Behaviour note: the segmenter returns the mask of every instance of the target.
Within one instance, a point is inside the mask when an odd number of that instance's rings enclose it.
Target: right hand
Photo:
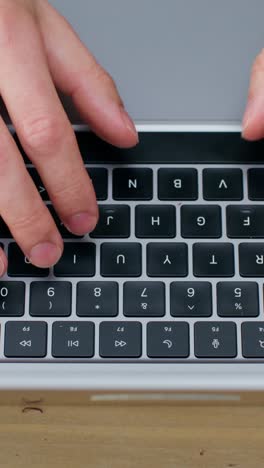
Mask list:
[[[65,19],[45,0],[0,0],[0,92],[24,150],[37,169],[49,193],[51,201],[64,224],[74,233],[81,235],[93,230],[97,222],[98,214],[95,193],[82,161],[73,130],[56,92],[56,87],[72,97],[74,103],[85,120],[96,134],[111,144],[122,147],[129,147],[138,143],[138,136],[133,123],[126,112],[113,80],[81,42]],[[3,121],[0,116],[0,213],[26,257],[35,265],[41,267],[50,267],[58,261],[63,251],[63,241],[50,215],[26,169],[21,154]],[[4,274],[7,267],[7,258],[0,248],[0,275]]]

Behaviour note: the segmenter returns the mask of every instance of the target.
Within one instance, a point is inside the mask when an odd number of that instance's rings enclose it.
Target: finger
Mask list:
[[[40,2],[39,21],[47,54],[50,70],[57,87],[67,94],[71,96],[74,103],[85,120],[93,130],[103,139],[114,145],[122,147],[129,147],[135,145],[138,141],[138,136],[133,122],[125,110],[114,81],[106,71],[98,64],[93,56],[82,43],[65,19],[61,17],[57,11],[46,2]]]
[[[5,254],[2,248],[0,248],[0,277],[4,275],[7,269],[7,259]]]
[[[1,58],[0,77],[0,90],[23,148],[36,167],[48,192],[57,212],[64,223],[73,232],[77,234],[84,234],[94,229],[98,216],[98,212],[94,190],[83,164],[74,133],[60,102],[50,75],[39,31],[33,17],[24,10],[18,14],[17,10],[10,7],[8,14],[0,15],[0,54]]]
[[[248,100],[243,120],[242,127],[242,131],[243,137],[249,140],[254,140],[259,139],[264,137],[264,48],[256,58],[252,68],[248,96]]]
[[[41,267],[47,267],[51,266],[57,262],[62,254],[63,246],[63,242],[54,222],[42,200],[33,182],[28,173],[13,139],[6,127],[2,119],[0,117],[0,184],[1,188],[0,199],[0,210],[1,216],[8,226],[13,236],[25,254],[34,265]],[[0,275],[2,265],[0,260]],[[0,252],[2,261],[2,252]]]

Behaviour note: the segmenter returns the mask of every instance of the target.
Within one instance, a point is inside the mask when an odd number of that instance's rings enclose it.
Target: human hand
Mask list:
[[[59,216],[63,222],[73,233],[81,235],[93,230],[97,222],[98,214],[96,199],[92,184],[85,169],[72,128],[56,92],[56,87],[72,97],[74,104],[94,132],[111,144],[122,147],[130,147],[137,143],[138,137],[133,123],[124,108],[113,80],[81,42],[66,20],[45,0],[0,0],[0,92],[24,150],[37,169]],[[63,241],[50,214],[27,171],[22,158],[15,143],[3,121],[0,116],[0,214],[27,258],[35,265],[41,267],[48,267],[59,261],[63,248]],[[7,267],[7,260],[4,253],[0,248],[0,276],[4,273]]]
[[[252,67],[250,83],[249,85],[248,100],[246,108],[244,115],[242,126],[242,134],[245,139],[250,140],[256,140],[264,137],[264,48],[256,58],[254,62]]]

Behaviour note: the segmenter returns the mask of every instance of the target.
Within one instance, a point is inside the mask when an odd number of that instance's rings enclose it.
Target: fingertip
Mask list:
[[[264,105],[263,100],[258,97],[254,97],[249,99],[247,103],[242,123],[242,137],[249,141],[254,141],[260,139],[264,137]]]
[[[122,106],[121,108],[121,117],[123,121],[125,128],[129,133],[130,135],[129,134],[130,139],[133,138],[132,141],[136,145],[139,141],[138,133],[135,126],[134,122],[130,116],[127,112]]]

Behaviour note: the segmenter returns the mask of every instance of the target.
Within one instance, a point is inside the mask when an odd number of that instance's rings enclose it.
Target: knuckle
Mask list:
[[[64,179],[53,188],[52,194],[52,198],[54,203],[59,205],[63,204],[64,209],[66,210],[71,207],[79,204],[81,196],[87,192],[87,188],[85,190],[80,181],[80,176],[75,178],[74,174],[71,178]]]
[[[87,72],[95,78],[95,80],[105,83],[106,87],[107,86],[115,87],[115,83],[114,80],[108,71],[107,71],[99,64],[95,61],[91,64],[90,63],[90,68]]]
[[[259,54],[258,54],[253,63],[252,68],[252,74],[258,73],[259,72],[263,72],[264,74],[264,47]]]
[[[11,222],[12,231],[17,232],[21,235],[27,235],[34,232],[34,240],[36,237],[35,233],[40,233],[41,237],[45,237],[45,236],[53,231],[53,226],[51,221],[51,217],[50,220],[43,205],[43,210],[38,207],[32,209],[29,213],[18,216]]]
[[[26,146],[26,150],[30,152],[43,152],[43,149],[47,154],[50,150],[54,150],[54,148],[61,144],[65,135],[66,127],[62,119],[56,116],[48,115],[43,115],[32,117],[24,121],[22,131],[22,137]]]
[[[116,90],[116,85],[114,80],[110,74],[104,69],[100,67],[99,71],[97,73],[97,77],[100,82],[104,84],[107,88],[111,88]]]

